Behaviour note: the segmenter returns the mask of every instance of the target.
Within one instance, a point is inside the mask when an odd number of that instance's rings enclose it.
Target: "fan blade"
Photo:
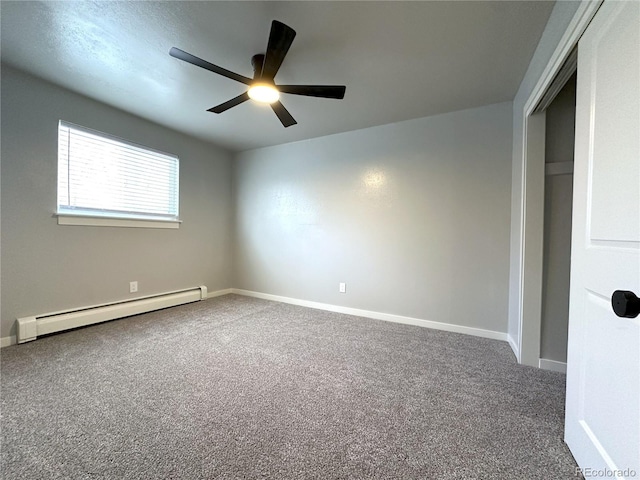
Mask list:
[[[301,85],[278,85],[277,88],[280,92],[285,93],[308,96],[338,99],[343,99],[345,94],[346,88],[345,86],[323,86]]]
[[[207,111],[219,114],[223,112],[248,100],[249,98],[248,93],[246,92],[228,101],[216,106],[209,109]]]
[[[273,80],[281,65],[296,35],[295,30],[276,20],[273,20],[263,66],[261,78],[269,81]]]
[[[233,80],[249,85],[253,82],[253,80],[208,62],[175,47],[172,47],[169,52],[171,56],[200,67]]]
[[[273,110],[285,128],[294,125],[298,123],[296,121],[282,104],[280,101],[278,101],[271,104]]]

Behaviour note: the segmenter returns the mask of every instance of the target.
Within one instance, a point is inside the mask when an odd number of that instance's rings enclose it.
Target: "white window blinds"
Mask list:
[[[64,214],[157,220],[177,221],[179,210],[179,160],[176,156],[160,152],[127,142],[102,133],[60,121],[58,132],[58,214]]]

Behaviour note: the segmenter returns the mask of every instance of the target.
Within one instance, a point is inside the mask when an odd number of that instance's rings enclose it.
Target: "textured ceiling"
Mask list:
[[[550,1],[344,2],[132,2],[15,2],[1,1],[1,61],[62,86],[147,119],[236,151],[296,141],[513,99],[554,4]],[[342,84],[347,86],[345,100],[329,100],[283,94],[282,102],[299,123],[285,130],[269,107],[247,102],[218,116],[205,110],[242,93],[246,86],[170,57],[168,52],[172,45],[235,72],[252,78],[251,56],[265,51],[272,19],[277,19],[297,30],[297,36],[275,80],[285,84]]]

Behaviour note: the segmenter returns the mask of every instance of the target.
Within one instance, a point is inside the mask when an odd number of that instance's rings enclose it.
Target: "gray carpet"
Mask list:
[[[562,440],[565,376],[517,365],[507,343],[333,313],[232,295],[227,296],[67,332],[1,350],[1,397],[2,475],[4,479],[419,479],[574,479],[575,463]]]

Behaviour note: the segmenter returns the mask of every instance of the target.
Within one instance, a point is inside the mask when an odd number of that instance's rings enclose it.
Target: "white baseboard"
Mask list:
[[[207,299],[229,294],[233,293],[231,288],[227,288],[229,289],[225,289],[216,291],[208,292],[207,297]]]
[[[328,304],[263,293],[239,289],[232,288],[231,293],[302,306],[312,308],[357,316],[392,322],[412,325],[434,329],[498,340],[507,341],[507,333],[452,324],[432,321],[397,315]]]
[[[515,356],[517,361],[520,362],[520,354],[518,346],[516,342],[511,335],[507,334],[507,340]]]
[[[567,370],[567,363],[546,359],[541,358],[539,361],[539,368],[552,371],[566,374]]]
[[[432,321],[397,315],[316,302],[269,294],[233,288],[229,288],[216,291],[208,292],[207,298],[212,298],[232,293],[247,296],[312,308],[391,322],[412,325],[439,330],[504,341],[508,341],[513,350],[515,345],[506,333],[446,323]],[[9,336],[0,338],[0,348],[16,344],[16,336]],[[541,362],[561,363],[540,359],[541,364],[540,368],[544,368]]]

